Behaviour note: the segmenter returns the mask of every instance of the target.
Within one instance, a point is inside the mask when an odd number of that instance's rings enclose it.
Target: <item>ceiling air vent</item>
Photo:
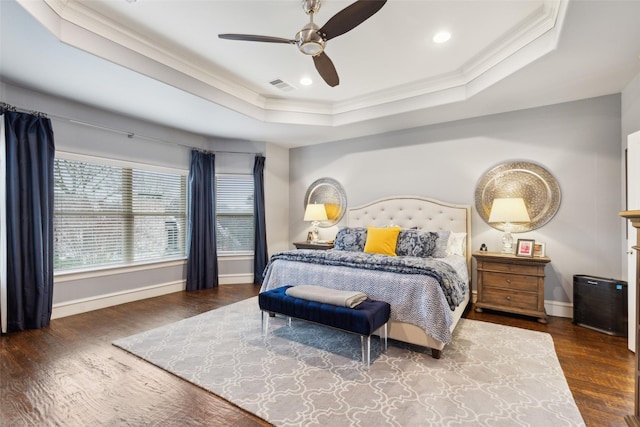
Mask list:
[[[285,82],[280,79],[276,79],[272,81],[271,80],[270,84],[279,89],[286,92],[291,91],[295,89],[295,87]]]

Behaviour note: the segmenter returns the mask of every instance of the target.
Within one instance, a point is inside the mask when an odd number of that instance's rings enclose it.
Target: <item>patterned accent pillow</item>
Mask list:
[[[431,257],[435,250],[438,237],[437,232],[427,232],[419,230],[409,229],[405,229],[400,232],[397,243],[396,252],[398,256],[408,256],[425,258],[427,257]]]
[[[367,229],[364,227],[343,227],[338,232],[334,241],[334,249],[337,250],[352,251],[363,252],[365,246],[367,235]]]
[[[449,239],[451,232],[450,230],[437,230],[438,237],[436,241],[436,246],[431,256],[435,258],[445,258],[447,255],[447,248]]]

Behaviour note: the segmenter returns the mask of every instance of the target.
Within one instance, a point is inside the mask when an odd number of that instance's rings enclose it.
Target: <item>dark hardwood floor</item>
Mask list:
[[[571,319],[549,316],[547,325],[539,323],[534,318],[488,311],[477,313],[471,308],[464,317],[472,319],[546,332],[552,335],[557,355],[574,398],[587,426],[600,427],[626,426],[624,415],[633,414],[634,371],[635,357],[634,353],[628,350],[626,337],[614,337],[573,324]]]
[[[0,338],[0,426],[96,425],[115,426],[129,425],[182,426],[263,426],[269,424],[204,390],[139,359],[110,344],[113,340],[176,321],[256,295],[259,288],[250,284],[221,286],[213,290],[177,293],[55,320],[47,328],[4,335]],[[489,312],[479,313],[469,310],[464,317],[547,332],[553,336],[558,356],[571,390],[587,426],[624,426],[624,416],[633,412],[633,382],[634,354],[626,349],[626,339],[609,336],[572,324],[570,319],[551,317],[547,326],[529,318]]]

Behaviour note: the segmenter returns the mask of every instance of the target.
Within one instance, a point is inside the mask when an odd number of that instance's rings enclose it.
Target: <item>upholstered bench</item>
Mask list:
[[[387,324],[390,314],[390,305],[386,302],[367,299],[353,308],[323,303],[290,296],[286,294],[286,290],[292,286],[284,286],[263,292],[258,295],[260,308],[262,312],[262,322],[263,334],[268,333],[268,317],[265,319],[265,312],[270,315],[277,314],[286,316],[289,322],[294,318],[312,322],[335,328],[340,330],[361,335],[362,359],[364,364],[367,368],[370,363],[370,341],[371,335],[381,328],[380,337],[384,352],[387,347]]]

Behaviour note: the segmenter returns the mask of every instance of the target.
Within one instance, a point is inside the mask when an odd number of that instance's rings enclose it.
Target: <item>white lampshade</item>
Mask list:
[[[304,221],[325,221],[328,219],[326,211],[324,204],[308,204],[305,211],[304,217]]]
[[[495,198],[493,202],[488,222],[499,222],[522,223],[530,222],[530,218],[526,208],[524,200],[521,198]]]

